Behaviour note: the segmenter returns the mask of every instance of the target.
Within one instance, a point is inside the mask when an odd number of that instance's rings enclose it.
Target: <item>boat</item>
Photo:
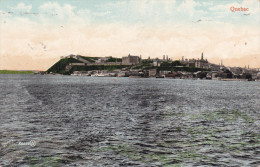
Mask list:
[[[163,76],[156,76],[156,78],[166,78]]]
[[[97,74],[92,74],[91,77],[105,77],[105,75],[101,73],[95,73]]]

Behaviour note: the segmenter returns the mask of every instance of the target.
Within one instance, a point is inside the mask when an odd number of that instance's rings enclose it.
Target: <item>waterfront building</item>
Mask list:
[[[167,74],[171,73],[171,71],[159,71],[159,75],[161,76],[165,76]]]
[[[236,75],[239,75],[243,73],[244,72],[243,68],[239,67],[230,67],[230,69],[229,67],[230,71]]]
[[[209,63],[206,58],[205,60],[202,52],[201,59],[195,60],[197,59],[184,59],[184,58],[183,56],[180,62],[183,64],[185,64],[186,67],[194,67],[208,69],[210,68]]]
[[[181,77],[182,75],[182,73],[178,72],[174,72],[176,71],[169,73],[165,75],[166,79],[168,76],[168,78],[172,78]]]
[[[190,60],[186,59],[184,60],[186,61],[182,64],[185,64],[187,68],[188,67],[195,67],[195,64],[196,60],[194,59],[188,59]]]
[[[133,56],[129,54],[127,57],[122,57],[122,65],[135,65],[140,63],[141,58],[138,56]]]
[[[206,58],[205,60],[203,56],[203,51],[202,53],[200,61],[199,59],[195,61],[195,67],[200,68],[208,69],[209,68],[209,64]]]
[[[257,75],[256,75],[258,80],[260,80],[260,72],[258,72]]]
[[[150,69],[149,72],[149,77],[156,77],[157,73],[156,69]]]
[[[212,80],[216,80],[218,77],[218,72],[216,71],[212,71],[211,74],[211,78]]]
[[[163,62],[164,61],[157,58],[153,60],[153,66],[158,66],[159,67]]]
[[[209,64],[209,68],[213,71],[219,71],[221,69],[220,65],[213,64]]]

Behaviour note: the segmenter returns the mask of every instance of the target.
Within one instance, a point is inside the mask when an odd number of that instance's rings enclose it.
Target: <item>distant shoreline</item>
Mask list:
[[[226,78],[210,79],[206,79],[190,78],[181,78],[165,77],[163,78],[157,78],[160,79],[171,79],[176,80],[174,79],[185,80],[197,80],[206,81],[204,80],[211,81],[244,81],[248,82],[249,81],[253,81],[260,82],[260,80],[250,80],[246,79],[232,78]],[[40,75],[40,73],[36,73],[33,71],[23,71],[7,70],[0,70],[0,74],[16,74],[20,75],[29,74],[29,75],[34,74]],[[106,76],[102,77],[94,77],[97,78],[132,78],[136,79],[143,78],[154,78],[154,79],[157,77],[111,77]],[[61,75],[63,74],[45,74],[43,75],[53,76],[57,75],[59,76],[63,76]],[[78,77],[92,77],[90,76],[82,76],[78,75]],[[71,75],[63,75],[64,76],[73,76]],[[74,75],[73,77],[75,77]]]
[[[25,71],[21,71],[11,70],[0,70],[0,74],[32,74],[35,72],[33,71],[28,71],[30,70]]]

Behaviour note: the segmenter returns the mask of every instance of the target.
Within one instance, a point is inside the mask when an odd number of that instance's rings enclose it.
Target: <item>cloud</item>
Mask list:
[[[260,4],[259,0],[257,3],[257,0],[253,1],[255,0],[247,1],[249,0],[244,0],[242,3],[242,7],[250,8],[249,9],[249,13],[254,14],[259,17],[260,13]]]
[[[91,11],[87,9],[82,9],[84,10],[78,10],[77,13],[79,16],[84,16],[92,14],[91,13]]]
[[[109,15],[113,12],[109,11],[106,11],[102,12],[96,12],[92,14],[95,16],[104,16]]]
[[[195,7],[199,5],[199,3],[194,1],[195,0],[184,0],[186,1],[182,2],[180,6],[179,6],[177,10],[182,13],[186,13],[190,15],[188,16],[193,16],[193,15],[195,11]]]
[[[48,25],[53,26],[61,25],[64,26],[72,26],[79,25],[77,26],[89,24],[90,20],[91,11],[87,9],[76,10],[77,7],[67,4],[62,5],[56,2],[47,2],[39,6],[39,11],[41,14],[39,20],[42,24],[48,26]]]
[[[198,58],[203,51],[210,62],[218,63],[220,59],[226,59],[244,57],[248,55],[260,56],[260,38],[259,40],[260,32],[254,21],[250,24],[238,25],[229,22],[225,23],[217,18],[216,20],[216,15],[207,15],[198,7],[202,4],[189,0],[182,2],[179,7],[181,12],[176,11],[178,6],[177,2],[173,1],[115,1],[117,2],[100,8],[97,12],[87,8],[85,9],[68,4],[62,4],[54,2],[44,2],[39,8],[40,15],[33,19],[29,17],[19,16],[10,16],[6,17],[6,24],[1,24],[0,28],[1,32],[0,56],[1,68],[5,68],[10,67],[24,69],[37,69],[45,70],[61,56],[72,54],[79,54],[89,56],[113,56],[122,57],[129,53],[139,55],[145,58],[149,56],[153,58],[160,57],[165,54],[174,59],[178,59],[182,56],[189,58]],[[95,18],[106,18],[111,15],[116,19],[114,20],[105,20],[102,24],[95,22]],[[19,60],[26,59],[26,65],[22,66],[21,63],[9,61],[7,57],[13,60]],[[135,20],[131,22],[133,17],[145,20],[140,23]],[[158,21],[151,26],[148,22],[149,19]],[[188,22],[190,18],[194,21],[201,19],[199,23]],[[47,46],[44,50],[41,43]],[[185,19],[185,23],[180,22],[181,19]],[[173,23],[165,24],[169,20]],[[253,7],[254,3],[247,4]],[[39,63],[42,59],[45,63]],[[166,9],[168,3],[168,12]],[[236,47],[233,46],[237,43]]]
[[[36,59],[39,58],[51,59],[70,54],[78,54],[90,56],[108,56],[110,55],[120,57],[127,55],[129,53],[138,55],[142,54],[144,58],[149,56],[153,58],[160,57],[165,53],[174,59],[178,59],[182,56],[189,58],[196,58],[200,56],[201,52],[205,52],[205,56],[209,61],[213,60],[217,57],[223,59],[241,57],[248,55],[258,55],[260,51],[259,45],[260,41],[257,37],[260,36],[259,30],[252,28],[235,27],[230,24],[219,23],[218,27],[215,23],[203,23],[199,26],[193,26],[181,25],[178,27],[173,26],[163,27],[152,27],[140,25],[129,26],[116,23],[105,24],[93,26],[76,25],[75,27],[71,26],[60,28],[52,28],[47,30],[44,26],[38,29],[33,28],[34,24],[27,20],[16,19],[17,24],[29,26],[22,26],[19,30],[14,27],[6,26],[4,28],[5,35],[1,38],[6,42],[1,45],[1,50],[0,55],[10,55],[18,57],[29,56]],[[42,47],[40,43],[46,44],[46,52]],[[234,48],[234,44],[240,41],[240,45]],[[45,67],[39,64],[39,68],[43,69]],[[246,40],[247,46],[244,45]]]
[[[17,4],[17,6],[11,8],[12,11],[17,12],[30,12],[32,8],[32,5],[25,5],[25,4],[21,2],[22,3]]]
[[[1,69],[10,70],[45,70],[52,66],[54,62],[58,61],[60,59],[57,57],[47,58],[41,57],[37,58],[30,56],[27,55],[23,56],[16,56],[11,54],[9,55],[1,56],[0,59],[0,65]]]
[[[202,2],[202,5],[205,6],[212,6],[213,5],[213,1],[208,1],[206,2]]]
[[[137,12],[140,15],[146,15],[153,16],[159,14],[157,13],[164,14],[174,14],[177,7],[176,4],[176,0],[162,0],[164,1],[156,0],[141,0],[137,1],[135,0],[131,0],[128,4],[133,12]]]
[[[55,15],[57,15],[57,17],[61,19],[74,17],[75,15],[74,11],[75,7],[68,4],[64,4],[63,6],[56,2],[49,2],[45,3],[38,8],[40,8],[40,12],[47,13]]]
[[[165,9],[166,14],[173,14],[171,13],[175,12],[176,8],[175,10],[176,6],[176,0],[164,0],[166,1],[161,1],[164,3]]]

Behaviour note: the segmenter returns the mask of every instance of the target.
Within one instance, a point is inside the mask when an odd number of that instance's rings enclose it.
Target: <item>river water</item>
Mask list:
[[[6,166],[135,166],[260,166],[260,82],[249,82],[198,80],[161,79],[149,78],[114,78],[67,76],[30,75],[0,75],[0,165]]]

